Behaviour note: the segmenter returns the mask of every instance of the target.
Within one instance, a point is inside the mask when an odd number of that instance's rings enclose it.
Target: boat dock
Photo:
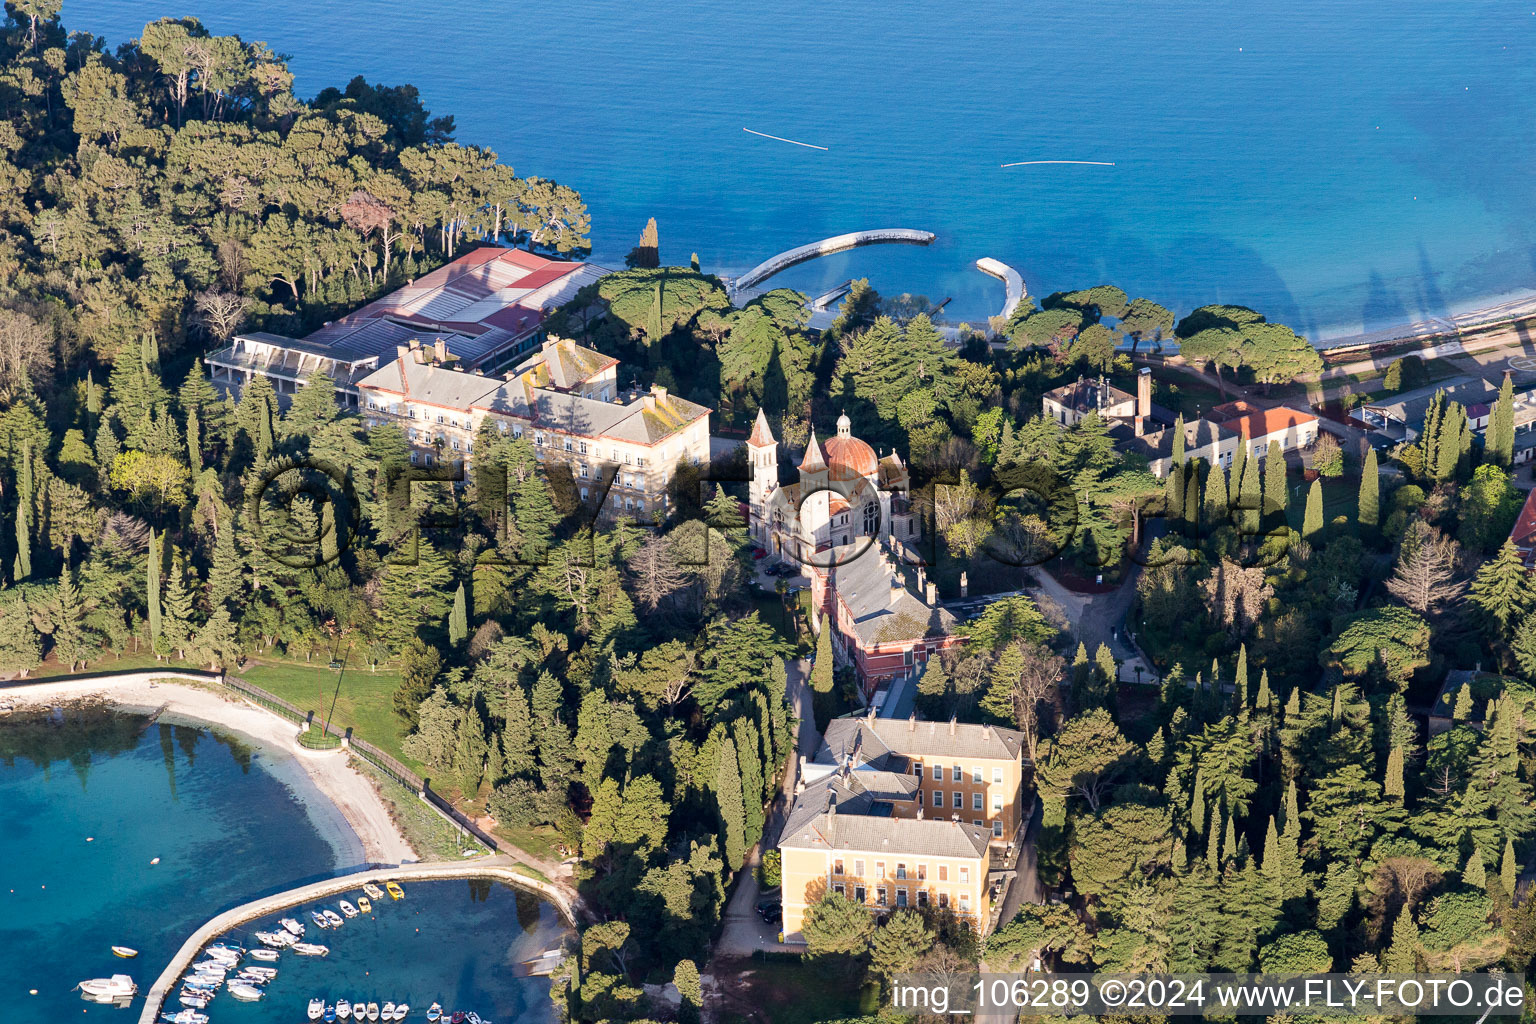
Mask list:
[[[851,290],[852,280],[851,278],[812,300],[810,304],[811,309],[819,311],[828,309],[832,304]]]
[[[217,937],[245,923],[280,911],[292,906],[359,889],[366,883],[427,881],[463,878],[493,878],[536,893],[548,899],[573,928],[581,908],[556,887],[516,870],[508,857],[494,856],[470,861],[404,865],[393,867],[370,868],[301,886],[255,900],[221,913],[196,930],[180,948],[146,994],[138,1024],[155,1024],[167,997],[173,993],[182,976],[203,949]]]

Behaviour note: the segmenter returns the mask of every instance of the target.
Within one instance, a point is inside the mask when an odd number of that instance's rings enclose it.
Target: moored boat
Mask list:
[[[220,942],[207,947],[206,951],[208,955],[219,957],[228,957],[237,960],[247,952],[243,947],[233,946],[225,942]]]
[[[386,882],[386,889],[393,900],[401,900],[404,895],[403,890],[399,884],[393,881]]]
[[[380,1012],[378,1003],[370,1001],[367,1005],[366,1010],[366,1016],[368,1021],[375,1022],[379,1020]]]
[[[428,1009],[426,1015],[427,1022],[436,1022],[442,1017],[442,1009],[440,1004],[434,1001]]]
[[[298,937],[302,937],[305,932],[305,926],[294,918],[284,918],[279,921],[279,925],[285,930]]]
[[[337,1019],[334,1006],[327,1006],[322,1019],[329,1024]]]
[[[294,952],[300,955],[311,956],[327,956],[329,951],[326,945],[302,942],[296,944],[292,947]]]
[[[317,910],[311,912],[310,916],[317,927],[324,929],[328,928],[329,925],[323,913]]]
[[[313,998],[308,1002],[307,1013],[309,1021],[316,1021],[320,1019],[324,1012],[325,1008],[325,1002],[321,999]]]
[[[264,995],[263,990],[259,987],[248,983],[232,981],[227,987],[230,994],[234,999],[250,1002],[259,1001]]]
[[[357,906],[361,913],[366,914],[371,913],[372,905],[370,900],[366,895],[358,898]]]
[[[338,1019],[344,1021],[349,1020],[352,1015],[352,1005],[344,1000],[340,1000],[336,1005],[336,1011]]]
[[[197,1010],[205,1009],[212,1001],[212,996],[207,993],[183,990],[178,997],[180,1002],[183,1006]]]
[[[342,913],[348,918],[356,917],[359,913],[357,908],[347,900],[344,899],[339,901],[338,905]]]
[[[137,985],[129,975],[115,974],[108,978],[92,979],[80,982],[77,987],[81,992],[83,998],[100,1003],[106,1003],[133,997],[137,992]]]
[[[464,1024],[465,1018],[465,1013],[462,1011],[454,1011],[450,1017],[450,1024]]]
[[[131,959],[138,955],[138,950],[124,946],[114,945],[110,947],[113,954],[118,957],[126,959]]]
[[[380,1021],[394,1021],[395,1004],[393,1001],[388,1001],[380,1008]]]
[[[396,1005],[393,1019],[396,1021],[404,1020],[410,1009],[409,1004],[401,1003]]]
[[[340,927],[343,923],[342,917],[333,910],[327,909],[322,912],[329,927],[334,928]]]
[[[239,973],[243,976],[266,980],[270,980],[278,974],[277,969],[269,967],[257,966],[253,965],[245,968]]]
[[[374,900],[381,900],[384,894],[381,888],[374,883],[370,882],[364,885],[363,889],[366,895]]]
[[[172,1013],[162,1014],[161,1019],[166,1024],[207,1024],[209,1019],[207,1015],[188,1008]]]
[[[254,959],[269,962],[277,961],[280,955],[277,949],[264,949],[253,949],[249,955]]]

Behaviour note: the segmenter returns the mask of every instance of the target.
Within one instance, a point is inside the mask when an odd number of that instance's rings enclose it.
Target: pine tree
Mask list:
[[[55,590],[54,617],[52,638],[55,658],[60,664],[68,666],[71,671],[83,666],[95,648],[84,624],[84,611],[78,590],[75,585],[73,570],[66,566],[60,576]]]
[[[157,655],[175,651],[177,658],[184,658],[187,645],[191,642],[196,628],[193,618],[193,603],[191,594],[186,584],[184,559],[178,554],[173,555],[171,567],[164,584],[161,603],[161,648],[157,648]]]
[[[1305,540],[1314,546],[1321,543],[1324,525],[1322,496],[1320,480],[1314,480],[1309,489],[1304,513],[1302,533]]]
[[[147,556],[148,606],[148,620],[152,645],[158,650],[162,629],[161,586],[161,574],[162,560],[161,537],[152,531]]]
[[[745,840],[746,819],[742,793],[742,783],[735,743],[726,737],[719,745],[719,762],[714,787],[717,804],[722,821],[726,866],[731,871],[737,870],[743,863],[747,847]]]
[[[1191,840],[1197,837],[1201,830],[1206,828],[1209,815],[1205,799],[1205,788],[1203,770],[1197,768],[1192,787],[1193,791],[1189,811]]]
[[[1278,441],[1271,441],[1266,454],[1264,469],[1265,470],[1263,499],[1264,503],[1264,517],[1267,523],[1283,524],[1285,513],[1288,507],[1288,490],[1287,467],[1284,456]]]
[[[209,606],[214,611],[225,607],[238,611],[245,590],[244,567],[237,549],[233,516],[226,516],[217,523],[214,549],[207,581],[207,598]]]
[[[1185,422],[1181,412],[1176,417],[1173,430],[1171,460],[1173,466],[1182,468],[1185,464],[1186,456]]]
[[[95,384],[92,371],[88,371],[86,382],[86,389],[87,433],[93,437],[102,409],[100,392]]]
[[[1416,973],[1419,964],[1420,936],[1418,927],[1413,920],[1410,906],[1404,905],[1400,910],[1392,931],[1391,943],[1383,959],[1383,968],[1387,973],[1400,974]]]
[[[1103,684],[1112,687],[1118,682],[1119,667],[1107,645],[1101,642],[1094,655],[1095,665]]]
[[[464,584],[460,582],[456,591],[452,608],[449,619],[448,629],[450,643],[455,646],[462,644],[468,635],[466,596]]]
[[[1504,644],[1508,642],[1515,625],[1536,606],[1536,581],[1526,572],[1519,554],[1512,541],[1506,540],[1494,557],[1480,566],[1469,588],[1469,600],[1484,614],[1484,624],[1495,643]]]
[[[1507,468],[1512,464],[1514,443],[1513,387],[1511,372],[1505,371],[1498,398],[1491,413],[1486,435],[1487,444],[1486,457],[1495,464]]]
[[[1357,504],[1357,516],[1359,524],[1368,531],[1374,531],[1380,524],[1379,499],[1379,470],[1377,454],[1374,448],[1369,448],[1364,461]]]
[[[1387,761],[1383,792],[1387,798],[1394,798],[1401,802],[1404,798],[1405,793],[1404,774],[1404,749],[1400,746],[1394,746],[1389,754]]]
[[[14,575],[15,580],[19,582],[31,576],[31,538],[34,520],[35,488],[32,460],[32,450],[30,441],[23,441],[16,468],[17,482],[17,503],[15,528],[17,547]]]
[[[1236,857],[1238,852],[1238,844],[1236,836],[1235,824],[1236,814],[1227,816],[1222,851],[1222,863],[1232,862]]]
[[[702,1003],[702,991],[699,971],[694,961],[690,959],[682,959],[674,969],[673,983],[680,996],[680,1010],[681,1024],[695,1024],[699,1019]]]
[[[1488,886],[1486,870],[1481,852],[1474,844],[1461,875],[1463,884],[1470,888],[1486,891]]]
[[[1454,705],[1452,718],[1456,721],[1470,721],[1474,711],[1474,699],[1469,683],[1464,682],[1458,691]]]

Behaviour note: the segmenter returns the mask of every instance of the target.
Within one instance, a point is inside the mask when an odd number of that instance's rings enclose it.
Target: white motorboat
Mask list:
[[[352,1008],[351,1004],[344,1000],[336,1002],[335,1010],[337,1019],[342,1020],[348,1020],[352,1015]]]
[[[437,1022],[442,1016],[442,1009],[440,1003],[434,1002],[427,1010],[426,1018],[428,1022]]]
[[[197,963],[190,968],[191,972],[197,974],[205,974],[222,976],[228,973],[231,967],[223,962],[210,960]]]
[[[393,1020],[400,1021],[406,1017],[410,1009],[409,1004],[404,1003],[396,1004]]]
[[[366,1016],[368,1021],[374,1022],[379,1020],[380,1014],[379,1005],[375,1002],[369,1002],[366,1008]]]
[[[222,942],[207,947],[205,954],[216,957],[237,960],[247,952],[243,947],[233,946]]]
[[[279,921],[279,925],[285,930],[298,937],[302,937],[305,932],[305,926],[294,918],[284,918]]]
[[[323,999],[314,998],[309,1001],[307,1009],[307,1016],[310,1021],[316,1021],[320,1019],[324,1013],[325,1009],[325,1004]]]
[[[320,911],[312,911],[310,916],[317,927],[324,929],[331,927],[324,914]]]
[[[380,1021],[394,1021],[395,1004],[392,1000],[384,1003],[380,1011]]]
[[[469,1011],[466,1013],[465,1020],[470,1024],[482,1024],[482,1021],[474,1011]]]
[[[347,918],[352,918],[358,916],[358,909],[350,902],[343,899],[338,904],[341,911]]]
[[[256,960],[268,962],[274,962],[278,960],[280,956],[279,950],[264,948],[252,950],[249,955]]]
[[[256,940],[265,946],[274,949],[281,948],[289,945],[292,938],[291,933],[283,932],[267,932],[263,931],[254,933]],[[262,950],[257,950],[253,952],[262,952]]]
[[[278,973],[276,968],[257,966],[253,965],[242,969],[241,975],[271,980]]]
[[[207,1024],[209,1019],[207,1015],[188,1008],[173,1013],[161,1015],[161,1020],[167,1024]]]
[[[375,901],[380,901],[384,895],[383,889],[371,882],[365,884],[363,888],[366,895],[371,899]]]
[[[233,998],[250,1002],[259,1001],[264,995],[263,990],[257,986],[240,982],[231,982],[228,986],[228,991]]]
[[[300,955],[309,956],[327,956],[329,951],[326,945],[303,942],[295,944],[292,948],[294,952]]]
[[[327,909],[323,911],[323,915],[329,927],[334,928],[340,927],[344,923],[342,917],[333,910]]]
[[[108,978],[92,979],[80,982],[77,988],[81,991],[83,998],[100,1003],[109,1003],[118,1000],[132,998],[137,992],[137,985],[129,975],[115,974]]]

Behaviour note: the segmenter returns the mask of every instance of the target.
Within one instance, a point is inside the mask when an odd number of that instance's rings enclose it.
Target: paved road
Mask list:
[[[764,923],[755,910],[759,889],[755,869],[761,861],[761,852],[776,845],[798,782],[798,756],[791,756],[785,768],[781,794],[770,810],[761,844],[749,853],[746,866],[726,907],[722,934],[713,951],[714,959],[748,956],[758,950],[803,951],[803,947],[782,945],[777,940],[778,928]],[[821,737],[816,728],[808,679],[811,666],[806,659],[787,661],[787,693],[795,715],[799,720],[796,754],[812,760],[821,743]]]
[[[1139,665],[1143,669],[1141,680],[1151,682],[1158,678],[1154,668],[1143,660],[1127,639],[1125,632],[1126,617],[1137,596],[1136,584],[1140,571],[1140,566],[1132,566],[1120,586],[1107,593],[1092,595],[1079,594],[1066,588],[1041,566],[1033,570],[1039,582],[1037,592],[1049,598],[1065,619],[1074,637],[1084,644],[1091,658],[1101,643],[1107,644],[1121,667],[1122,678],[1133,682],[1137,677],[1134,669]]]

